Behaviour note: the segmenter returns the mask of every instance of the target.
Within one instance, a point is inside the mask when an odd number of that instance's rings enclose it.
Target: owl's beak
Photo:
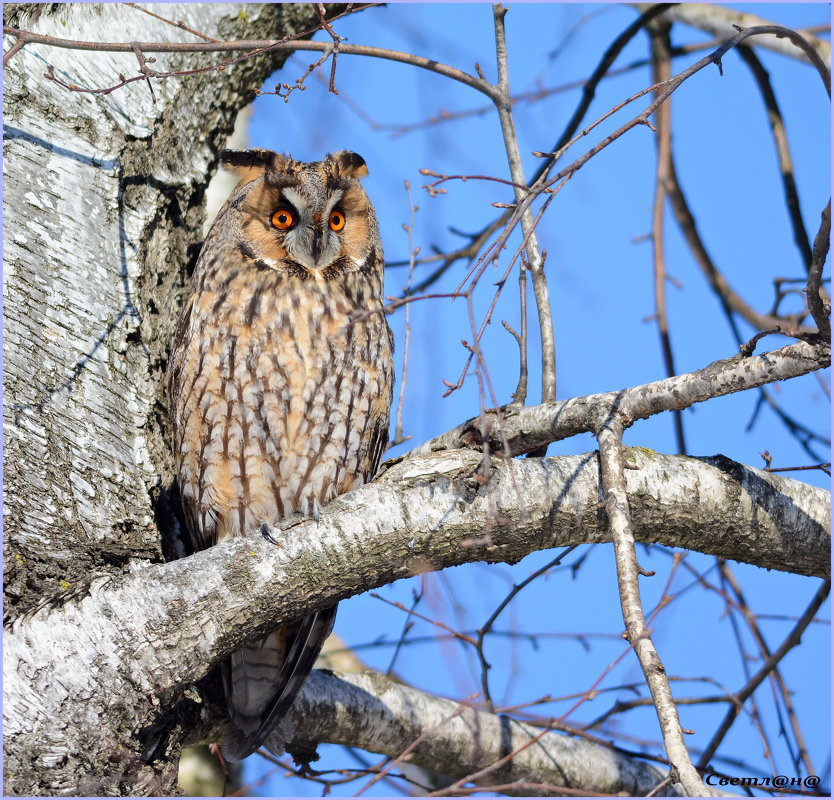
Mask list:
[[[318,264],[321,253],[321,231],[317,226],[313,232],[313,236],[311,250],[312,259],[314,264]]]

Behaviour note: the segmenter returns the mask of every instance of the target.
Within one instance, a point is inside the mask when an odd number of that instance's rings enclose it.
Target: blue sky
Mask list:
[[[416,211],[414,241],[424,255],[465,242],[449,229],[477,232],[496,216],[491,203],[511,200],[509,188],[491,181],[448,182],[448,194],[429,198],[418,170],[509,178],[497,118],[492,110],[398,135],[391,131],[438,115],[488,107],[486,97],[445,78],[407,65],[341,55],[336,73],[337,96],[327,93],[329,66],[286,102],[268,94],[256,100],[250,128],[251,143],[311,161],[338,149],[353,149],[366,159],[371,173],[365,184],[377,208],[387,262],[408,261],[409,200],[402,182],[409,180]],[[665,377],[656,325],[645,320],[654,313],[650,241],[655,144],[651,130],[638,126],[590,161],[557,196],[539,227],[554,308],[559,398],[623,388]],[[732,52],[724,58],[724,77],[709,67],[685,83],[672,98],[673,145],[681,181],[710,253],[729,282],[758,310],[769,310],[775,277],[800,277],[805,273],[790,230],[765,109],[745,64]],[[598,545],[576,574],[560,570],[521,593],[502,618],[502,629],[545,634],[536,645],[496,638],[488,643],[495,695],[508,703],[583,691],[624,648],[611,549]],[[511,4],[506,19],[511,90],[516,93],[568,84],[589,76],[605,48],[636,16],[629,6],[596,4]],[[446,399],[442,380],[456,382],[467,356],[459,340],[472,338],[465,303],[441,298],[412,303],[409,366],[404,408],[406,444],[388,454],[400,453],[478,413],[478,385],[474,375]],[[393,4],[338,21],[335,28],[351,42],[413,52],[473,73],[477,61],[489,79],[495,79],[492,15],[489,4]],[[822,83],[810,67],[759,49],[785,116],[804,220],[812,238],[830,191],[830,110]],[[715,593],[691,587],[658,616],[653,636],[671,675],[712,677],[733,690],[745,683],[738,652],[722,601]],[[776,467],[809,464],[812,460],[770,410],[762,411],[748,431],[758,395],[751,391],[702,404],[684,414],[690,454],[725,456],[758,467],[762,450],[770,450]],[[669,321],[678,373],[695,370],[738,350],[717,302],[667,213],[667,270],[677,283],[666,287]],[[413,589],[426,589],[419,611],[461,629],[481,625],[511,587],[556,554],[542,552],[513,567],[473,565],[386,586],[382,596],[410,603]],[[830,757],[829,626],[816,623],[783,665],[816,770],[830,786]],[[472,657],[445,641],[406,645],[395,666],[403,678],[427,690],[459,698],[479,689]],[[516,125],[528,177],[539,163],[531,151],[551,149],[579,99],[578,88],[516,107]],[[761,614],[799,615],[817,588],[818,581],[734,564],[751,608]],[[498,402],[507,403],[517,381],[517,347],[499,320],[518,326],[518,295],[514,277],[509,280],[483,345]],[[403,614],[366,595],[341,604],[336,630],[352,646],[399,637]],[[772,388],[787,412],[826,435],[831,408],[819,379],[810,376]],[[646,66],[602,81],[585,124],[652,82]],[[822,4],[748,4],[743,9],[789,27],[827,24],[831,9]],[[721,750],[767,772],[762,741],[747,718],[739,718]],[[626,442],[671,454],[677,450],[669,414],[634,425]],[[706,744],[725,707],[687,706],[681,717],[695,747]],[[646,611],[656,602],[672,567],[668,552],[640,552],[641,563],[658,575],[641,583]],[[765,682],[757,697],[773,742],[775,766],[790,775],[793,768],[777,732],[771,691]],[[657,742],[654,712],[641,709],[618,720],[621,732]],[[568,157],[576,157],[645,107],[639,100],[573,147]],[[257,791],[261,794],[319,794],[314,784],[276,778]],[[476,294],[476,313],[483,315],[506,260],[489,269]],[[629,653],[603,686],[642,682],[636,659]],[[302,52],[264,85],[294,81],[316,57]],[[619,57],[615,69],[647,57],[647,37],[641,33]],[[385,646],[358,651],[370,667],[386,670],[394,648]],[[590,435],[551,445],[550,456],[595,449]],[[571,719],[578,723],[593,719],[613,702],[613,694],[585,704]],[[340,748],[322,748],[322,766],[353,768],[358,764]],[[786,636],[792,621],[761,620],[772,649]],[[386,293],[399,296],[407,284],[407,269],[390,267],[386,277]],[[403,309],[389,319],[396,336],[398,376],[405,342]],[[709,41],[705,33],[675,25],[673,44]],[[431,291],[451,292],[466,272],[460,262]],[[533,341],[529,403],[539,401],[538,355]],[[713,568],[713,559],[690,553],[685,562],[699,572]],[[825,473],[790,473],[797,479],[828,487]],[[716,693],[716,687],[686,682],[683,695]],[[262,775],[268,766],[255,756],[246,767],[250,779]],[[697,61],[706,51],[675,58],[674,73]],[[692,575],[680,570],[671,587],[677,593],[692,582]],[[566,634],[597,634],[588,651]],[[542,715],[563,714],[569,705],[556,703],[539,708]],[[759,352],[788,342],[774,335],[760,343]],[[419,622],[412,636],[432,636],[431,626]],[[377,784],[371,794],[392,794],[393,787]],[[362,783],[333,789],[351,795]],[[741,322],[744,339],[757,332]],[[432,267],[417,267],[417,281]]]

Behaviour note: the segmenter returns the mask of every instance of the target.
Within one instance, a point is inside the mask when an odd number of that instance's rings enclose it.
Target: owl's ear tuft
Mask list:
[[[255,148],[244,150],[234,150],[226,149],[221,151],[219,155],[220,161],[223,167],[238,176],[242,182],[249,182],[258,178],[267,171],[274,171],[279,172],[284,171],[292,160],[290,157],[270,150]]]
[[[368,169],[365,160],[361,156],[354,152],[346,150],[341,150],[327,157],[333,162],[339,175],[345,177],[362,178],[368,175]]]

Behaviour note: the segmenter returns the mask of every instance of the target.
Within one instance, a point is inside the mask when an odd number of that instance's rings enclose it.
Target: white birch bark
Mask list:
[[[16,621],[6,632],[4,670],[6,744],[13,751],[21,742],[42,742],[38,764],[56,768],[78,753],[90,754],[112,742],[112,730],[128,726],[134,736],[150,727],[182,691],[204,675],[210,666],[253,635],[347,596],[425,571],[473,561],[516,561],[534,550],[607,539],[607,521],[599,501],[597,454],[495,462],[493,479],[485,486],[473,477],[482,459],[475,451],[446,451],[410,459],[391,468],[377,481],[334,501],[319,520],[296,524],[281,535],[283,547],[274,547],[258,535],[227,542],[170,564],[136,566],[130,573],[96,579],[82,597],[34,612]],[[627,483],[636,539],[695,549],[774,568],[798,565],[804,574],[829,574],[828,492],[721,459],[697,459],[663,456],[632,448]]]
[[[162,561],[166,546],[155,518],[166,517],[159,498],[172,475],[160,386],[192,246],[199,241],[203,196],[209,172],[239,110],[285,56],[268,55],[231,65],[223,71],[153,82],[154,99],[145,80],[104,95],[72,93],[43,78],[49,65],[63,81],[87,87],[106,87],[138,72],[134,54],[91,52],[28,45],[14,55],[4,74],[4,546],[6,615],[12,618],[95,575]],[[102,746],[124,764],[128,735],[114,736],[115,729],[137,730],[123,719],[109,729],[90,712],[87,736],[99,729],[100,746],[76,750],[52,746],[51,734],[40,740],[15,740],[5,762],[9,790],[50,794],[65,791],[96,793],[96,777],[106,773]],[[5,4],[4,24],[64,39],[102,41],[196,41],[195,36],[123,4]],[[142,7],[217,38],[276,38],[315,27],[316,18],[311,6],[262,4],[159,4]],[[106,790],[132,793],[150,775],[146,793],[172,786],[172,779],[154,783],[159,773],[137,762],[131,779],[113,780]],[[160,70],[193,68],[226,59],[213,54],[157,55],[153,67]],[[68,699],[82,712],[83,695]],[[63,727],[60,715],[53,718],[53,733]],[[15,40],[5,36],[5,51]],[[51,688],[60,692],[60,677]]]
[[[601,744],[524,724],[505,715],[491,714],[402,685],[372,671],[351,675],[314,671],[298,698],[293,715],[297,737],[317,738],[324,732],[328,742],[353,746],[394,757],[410,748],[407,761],[453,778],[463,778],[478,771],[486,770],[475,782],[483,786],[520,784],[517,789],[506,788],[503,794],[562,796],[556,786],[601,795],[645,796],[667,776],[664,769],[621,754]],[[657,796],[683,796],[679,786],[667,786]],[[531,788],[531,783],[553,788]]]

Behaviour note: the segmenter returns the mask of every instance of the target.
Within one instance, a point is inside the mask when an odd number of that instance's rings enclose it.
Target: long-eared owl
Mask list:
[[[363,158],[345,150],[305,164],[268,150],[222,151],[221,162],[241,178],[210,230],[194,270],[192,288],[180,320],[168,367],[168,396],[180,492],[187,526],[197,550],[272,525],[293,514],[316,518],[324,504],[372,479],[387,443],[393,383],[392,336],[383,313],[383,255],[374,208],[358,179],[368,174]],[[309,672],[335,620],[335,606],[288,624],[234,652],[223,668],[230,722],[223,738],[223,753],[234,761],[246,757],[263,744],[280,754],[290,733],[282,721]]]

